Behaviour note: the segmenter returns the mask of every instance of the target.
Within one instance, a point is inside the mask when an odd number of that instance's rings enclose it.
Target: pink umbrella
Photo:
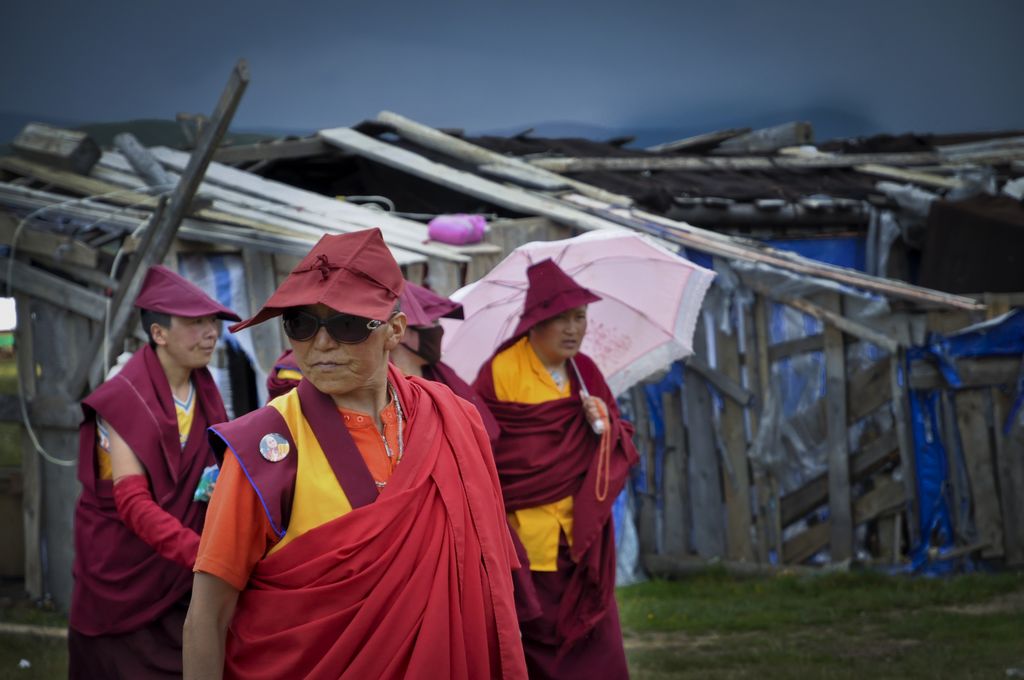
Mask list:
[[[588,330],[581,350],[595,360],[616,396],[637,382],[693,352],[692,339],[700,307],[714,273],[678,256],[642,235],[626,231],[600,231],[558,241],[529,243],[516,249],[482,279],[457,291],[450,298],[463,305],[465,321],[444,320],[443,358],[465,381],[473,382],[480,367],[501,343],[508,339],[521,315],[527,287],[526,268],[549,257],[577,282],[603,298],[588,307]]]

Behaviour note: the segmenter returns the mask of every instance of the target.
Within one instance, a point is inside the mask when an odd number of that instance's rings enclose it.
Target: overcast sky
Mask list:
[[[172,118],[177,111],[211,112],[233,62],[242,56],[249,60],[252,81],[235,118],[235,127],[306,130],[352,124],[387,108],[432,125],[464,128],[473,131],[520,128],[537,122],[568,121],[607,128],[659,128],[691,133],[738,125],[763,125],[795,119],[811,120],[821,138],[833,135],[1024,128],[1024,0],[856,0],[735,0],[654,2],[589,0],[445,1],[402,0],[346,1],[193,0],[116,2],[3,0],[0,10],[0,111],[87,122],[142,118]]]

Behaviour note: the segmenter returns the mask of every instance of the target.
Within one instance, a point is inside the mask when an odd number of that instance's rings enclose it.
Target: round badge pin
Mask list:
[[[288,454],[290,450],[290,445],[286,439],[280,434],[276,433],[268,433],[260,440],[259,449],[263,458],[271,462],[277,462],[284,459]]]

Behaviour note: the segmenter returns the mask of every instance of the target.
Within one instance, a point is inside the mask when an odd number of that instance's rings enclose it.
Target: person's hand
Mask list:
[[[603,415],[608,413],[607,406],[600,397],[590,396],[582,398],[584,412],[589,424],[593,429],[595,422],[603,422]]]

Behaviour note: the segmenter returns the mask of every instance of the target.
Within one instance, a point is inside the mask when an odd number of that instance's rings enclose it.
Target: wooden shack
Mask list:
[[[926,384],[949,388],[925,368],[908,369],[907,352],[926,343],[929,331],[951,332],[1016,305],[1020,298],[957,295],[817,261],[759,242],[757,229],[743,234],[743,211],[764,212],[755,222],[808,233],[822,220],[836,230],[871,232],[869,199],[796,199],[795,224],[779,222],[775,203],[726,204],[728,229],[694,227],[678,200],[660,213],[636,197],[582,175],[580,160],[549,153],[521,156],[387,114],[366,125],[322,131],[310,138],[232,147],[216,146],[224,111],[215,113],[192,154],[162,146],[140,150],[165,179],[154,181],[126,148],[103,150],[87,169],[20,153],[0,159],[0,230],[9,251],[2,260],[8,288],[18,302],[19,396],[4,402],[4,418],[25,425],[23,472],[27,589],[66,605],[69,591],[79,398],[100,380],[132,332],[126,299],[145,262],[162,261],[179,268],[196,258],[226,258],[240,274],[236,310],[244,315],[257,307],[320,235],[378,226],[409,279],[447,294],[483,275],[511,249],[529,240],[552,240],[599,228],[642,232],[720,272],[697,331],[695,356],[621,395],[623,406],[636,423],[644,463],[634,474],[633,508],[641,565],[656,574],[678,573],[710,559],[763,566],[864,560],[899,565],[921,544],[914,438],[908,391]],[[1024,488],[1020,433],[999,428],[1020,359],[963,369],[972,377],[954,396],[959,432],[970,472],[958,493],[972,508],[978,539],[966,531],[954,538],[956,552],[1016,564],[1024,562],[1024,528],[1019,525]],[[757,156],[680,156],[681,146],[638,154],[619,148],[616,168],[640,176],[664,166],[752,168],[790,163],[795,167],[856,168],[863,175],[883,174],[874,165],[909,160],[841,153]],[[481,212],[492,218],[486,243],[459,247],[428,241],[425,218],[441,212]],[[253,330],[245,348],[258,382],[284,346],[280,331],[270,325]],[[825,387],[794,401],[782,384],[798,364]],[[1012,146],[984,152],[1001,160],[1024,155]],[[937,162],[934,153],[917,152],[913,167]],[[965,180],[938,174],[954,189]]]

